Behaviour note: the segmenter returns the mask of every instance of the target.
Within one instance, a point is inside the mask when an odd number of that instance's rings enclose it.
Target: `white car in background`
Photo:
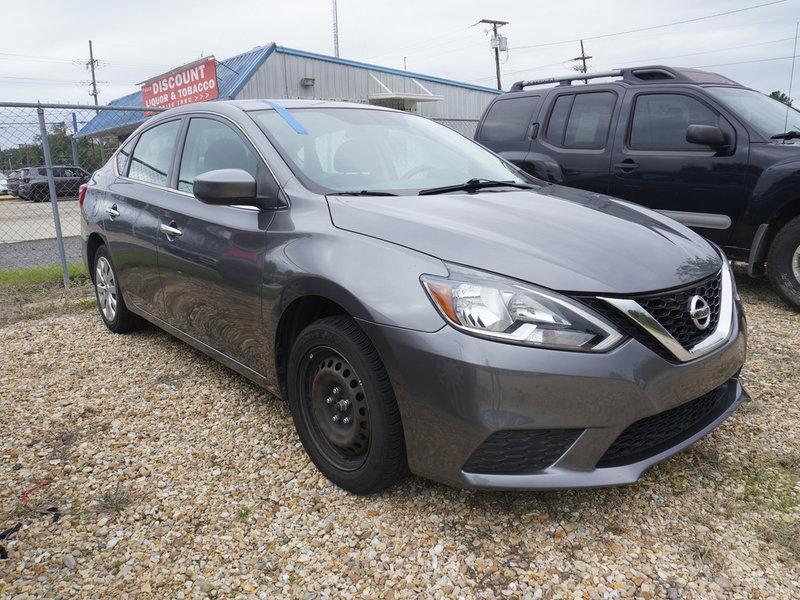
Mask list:
[[[8,189],[6,176],[2,174],[0,174],[0,195],[4,195],[8,194]]]

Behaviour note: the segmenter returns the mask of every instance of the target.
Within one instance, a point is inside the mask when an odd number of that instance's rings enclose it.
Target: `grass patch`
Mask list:
[[[20,269],[0,270],[0,286],[19,287],[49,285],[61,285],[63,281],[61,265],[57,263]],[[86,283],[89,279],[86,267],[81,261],[67,264],[70,281],[77,284]]]
[[[119,484],[115,489],[103,492],[97,499],[97,503],[96,507],[98,512],[102,512],[110,514],[120,514],[127,506],[131,504],[134,499],[133,495]]]

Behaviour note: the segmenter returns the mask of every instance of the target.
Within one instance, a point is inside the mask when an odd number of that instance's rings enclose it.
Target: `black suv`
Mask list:
[[[694,229],[724,248],[732,259],[747,261],[750,275],[766,272],[779,293],[795,307],[800,308],[800,143],[800,112],[720,75],[694,69],[648,66],[591,74],[587,78],[606,78],[606,82],[572,86],[587,76],[516,82],[510,92],[497,96],[484,112],[476,132],[476,140],[540,179],[619,197],[657,210]],[[559,82],[556,87],[525,90],[526,87]]]
[[[36,202],[49,200],[49,192],[46,166],[24,168],[20,173],[19,197]],[[88,172],[77,166],[71,166],[53,165],[53,172],[54,182],[57,197],[78,197],[80,185],[87,182],[90,176]]]

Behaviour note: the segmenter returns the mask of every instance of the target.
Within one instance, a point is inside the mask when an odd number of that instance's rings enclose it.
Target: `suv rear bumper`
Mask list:
[[[409,465],[413,473],[452,485],[471,488],[519,489],[545,489],[620,485],[635,482],[648,467],[689,446],[723,422],[748,397],[736,377],[747,354],[744,318],[737,312],[729,340],[721,347],[697,360],[678,364],[666,360],[632,338],[609,352],[600,354],[563,352],[503,344],[466,335],[447,326],[432,334],[359,322],[379,351],[392,381],[403,421]],[[619,436],[632,424],[695,400],[719,387],[719,405],[701,422],[671,440],[669,446],[625,464],[597,468],[598,463]],[[563,444],[549,466],[494,473],[491,468],[475,473],[464,467],[493,433],[506,432],[556,432],[546,447],[552,451],[552,441]],[[497,451],[499,457],[522,452],[518,447]]]

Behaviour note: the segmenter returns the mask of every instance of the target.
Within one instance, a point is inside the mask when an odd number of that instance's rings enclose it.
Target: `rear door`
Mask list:
[[[526,161],[534,131],[534,121],[541,103],[541,96],[530,94],[521,95],[507,94],[491,103],[476,133],[476,141],[520,167],[526,169]]]
[[[103,224],[109,248],[126,301],[160,318],[164,316],[163,303],[160,296],[161,286],[158,270],[156,243],[161,206],[165,195],[171,194],[168,184],[182,119],[177,118],[154,125],[140,133],[138,137],[127,142],[116,156],[116,167],[120,176],[110,186],[98,203],[99,210],[103,211]]]
[[[207,171],[230,168],[244,169],[257,179],[260,195],[277,196],[277,185],[252,145],[230,121],[210,114],[188,118],[184,139],[176,164],[176,174],[168,200],[162,206],[159,218],[158,251],[164,303],[168,322],[186,333],[243,364],[262,373],[265,348],[261,331],[261,285],[266,247],[266,230],[274,212],[250,207],[220,206],[205,204],[192,195],[192,185],[196,176]]]
[[[611,125],[621,103],[621,96],[616,88],[592,88],[587,91],[573,91],[568,88],[564,91],[558,91],[550,99],[544,124],[531,150],[532,155],[542,153],[557,163],[549,169],[560,169],[560,176],[552,173],[549,178],[565,185],[603,193],[608,192],[611,161]]]
[[[732,118],[728,118],[702,95],[691,89],[660,87],[656,90],[628,90],[614,148],[611,194],[660,211],[693,228],[706,237],[718,243],[726,243],[747,196],[746,183],[749,143],[748,132]],[[734,144],[729,149],[721,150],[686,142],[686,132],[690,124],[719,126]]]

